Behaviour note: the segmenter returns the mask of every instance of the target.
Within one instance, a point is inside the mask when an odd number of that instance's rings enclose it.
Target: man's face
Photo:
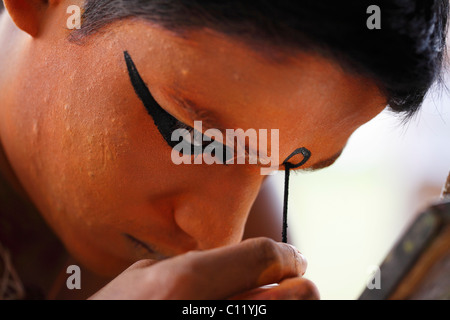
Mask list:
[[[281,162],[297,148],[304,147],[310,150],[312,155],[304,168],[321,166],[341,151],[352,132],[383,110],[385,101],[372,81],[347,74],[334,62],[316,55],[297,52],[271,60],[247,46],[238,39],[207,30],[192,31],[181,36],[143,21],[116,22],[89,38],[81,45],[67,41],[68,31],[61,27],[65,21],[63,13],[54,15],[39,38],[18,40],[22,52],[9,59],[15,73],[2,89],[2,114],[0,118],[0,132],[5,150],[20,180],[33,201],[73,255],[87,266],[100,273],[113,276],[138,259],[167,257],[195,249],[207,249],[240,241],[248,213],[264,178],[258,165],[175,165],[171,159],[171,148],[163,138],[131,84],[124,58],[124,50],[129,53],[154,98],[163,109],[185,124],[193,126],[195,120],[207,120],[222,129],[279,129],[279,158]]]

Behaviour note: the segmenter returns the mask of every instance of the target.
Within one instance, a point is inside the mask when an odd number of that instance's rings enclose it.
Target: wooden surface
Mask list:
[[[361,300],[411,299],[450,299],[450,201],[446,200],[429,208],[416,219],[395,245],[380,266],[380,289],[372,289],[366,288],[360,296]]]
[[[395,300],[414,299],[443,299],[447,300],[450,299],[450,225],[447,225],[441,233],[434,239],[430,245],[415,263],[411,270],[407,273],[389,299]]]
[[[450,172],[447,179],[447,180],[443,188],[441,198],[444,199],[450,199]]]
[[[436,234],[417,259],[413,266],[402,279],[394,291],[390,294],[389,299],[395,300],[404,299],[411,299],[426,300],[433,299],[450,300],[450,225],[448,220],[443,219],[441,227],[437,229]],[[443,187],[441,198],[443,200],[450,200],[450,172],[447,179]]]

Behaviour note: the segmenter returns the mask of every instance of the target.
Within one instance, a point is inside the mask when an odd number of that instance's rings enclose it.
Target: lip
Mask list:
[[[183,250],[183,252],[175,253],[171,252],[167,250],[163,250],[159,245],[157,246],[142,240],[128,233],[122,233],[122,235],[128,242],[128,243],[132,244],[134,248],[142,249],[141,252],[143,252],[146,258],[156,260],[163,260],[177,255],[184,252],[188,251],[190,250]]]
[[[155,260],[163,260],[171,257],[172,255],[163,254],[163,253],[156,249],[154,245],[152,245],[133,236],[127,233],[123,233],[122,235],[132,244],[136,247],[142,248],[146,253],[146,257]]]

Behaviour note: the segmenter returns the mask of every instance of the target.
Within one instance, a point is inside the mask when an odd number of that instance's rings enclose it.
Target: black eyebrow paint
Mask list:
[[[288,225],[287,222],[288,206],[288,202],[289,184],[290,170],[297,168],[305,164],[309,160],[311,156],[311,152],[306,148],[302,147],[297,149],[288,156],[283,162],[285,174],[284,192],[283,213],[282,236],[282,242],[287,244],[287,229]],[[299,163],[295,164],[288,162],[291,158],[299,154],[303,154],[303,159]]]

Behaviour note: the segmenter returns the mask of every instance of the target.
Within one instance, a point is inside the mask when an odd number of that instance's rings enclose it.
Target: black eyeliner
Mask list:
[[[172,132],[178,129],[185,129],[195,136],[197,136],[202,143],[201,153],[203,153],[205,149],[210,143],[209,141],[203,141],[203,134],[191,127],[179,121],[160,106],[153,97],[138,71],[131,57],[127,51],[124,51],[124,56],[128,71],[129,77],[135,92],[152,118],[154,123],[161,135],[170,147],[174,148],[176,146],[180,147],[181,150],[190,149],[193,156],[197,156],[199,153],[193,145],[183,140],[181,143],[188,143],[189,145],[182,148],[180,146],[180,141],[172,141]],[[224,159],[221,159],[224,165],[232,155],[232,154],[227,146],[223,144],[223,151]]]
[[[126,50],[124,52],[124,56],[126,63],[130,80],[136,93],[146,109],[148,113],[152,118],[156,127],[166,142],[172,147],[173,147],[179,143],[170,139],[173,131],[180,128],[180,122],[162,108],[160,106],[155,100],[151,94],[147,86],[141,77],[132,59]],[[184,125],[188,128],[190,127]]]

